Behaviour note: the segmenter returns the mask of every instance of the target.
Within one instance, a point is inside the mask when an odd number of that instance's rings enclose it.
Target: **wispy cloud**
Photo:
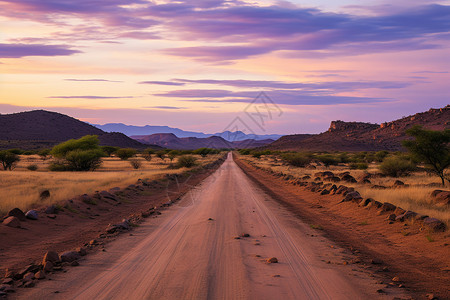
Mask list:
[[[29,56],[65,56],[74,54],[81,53],[81,51],[72,49],[68,46],[64,45],[56,45],[34,44],[0,44],[0,58],[17,58]]]
[[[147,108],[161,109],[168,110],[174,110],[183,109],[187,109],[187,107],[182,107],[166,106],[151,106],[149,107],[144,107]]]
[[[141,84],[146,84],[159,85],[176,86],[182,86],[186,84],[181,82],[167,81],[142,81],[138,83]]]

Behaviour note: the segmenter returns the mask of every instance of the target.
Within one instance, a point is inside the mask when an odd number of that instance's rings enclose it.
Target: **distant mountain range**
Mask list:
[[[37,110],[25,112],[0,115],[0,149],[4,149],[19,148],[29,150],[34,149],[49,148],[66,140],[79,138],[86,135],[96,135],[99,137],[100,145],[104,145],[135,148],[139,149],[144,148],[150,148],[161,149],[161,147],[153,145],[145,145],[121,133],[107,133],[89,124],[63,114],[42,110]]]
[[[218,136],[230,142],[247,140],[251,139],[256,140],[276,140],[282,136],[277,134],[264,135],[246,134],[241,131],[232,132],[228,131],[212,134],[206,134],[201,132],[185,131],[181,129],[164,126],[153,126],[149,125],[143,126],[135,126],[118,123],[108,123],[103,125],[93,124],[92,125],[106,132],[120,132],[128,136],[140,136],[164,133],[170,133],[179,138],[186,138],[190,137],[201,138],[208,138],[214,136]]]
[[[304,151],[373,151],[384,150],[395,151],[404,150],[401,145],[401,141],[410,138],[406,135],[405,131],[415,125],[421,125],[425,128],[433,130],[439,130],[450,129],[450,104],[445,107],[438,109],[431,109],[426,112],[419,113],[390,122],[379,124],[356,122],[332,121],[328,131],[318,134],[302,134],[288,135],[284,136],[273,143],[265,147],[265,149],[277,150]]]
[[[233,149],[238,148],[251,148],[260,147],[271,143],[275,140],[270,139],[262,140],[246,139],[248,140],[234,141],[230,142],[219,136],[213,136],[205,138],[189,137],[180,138],[172,133],[156,133],[158,134],[130,136],[143,144],[153,144],[172,149],[181,149],[192,150],[204,147],[217,149],[224,148],[229,148]]]

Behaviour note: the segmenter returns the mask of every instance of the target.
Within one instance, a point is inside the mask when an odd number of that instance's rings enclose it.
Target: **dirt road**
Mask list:
[[[123,237],[107,246],[107,251],[90,256],[78,267],[70,269],[68,273],[57,275],[50,281],[40,282],[37,287],[20,294],[20,298],[35,299],[238,299],[381,299],[385,296],[376,293],[376,284],[366,274],[353,268],[353,272],[346,266],[324,263],[324,258],[336,261],[346,254],[308,226],[301,223],[256,187],[235,163],[230,155],[224,164],[212,175],[161,216],[144,223],[129,236]],[[270,257],[277,257],[280,263],[269,264],[264,260]],[[235,238],[246,233],[251,236]]]

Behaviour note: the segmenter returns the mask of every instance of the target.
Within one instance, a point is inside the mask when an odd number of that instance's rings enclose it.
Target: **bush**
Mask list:
[[[311,162],[312,158],[311,155],[310,155],[303,153],[285,153],[281,155],[282,159],[284,160],[289,164],[298,167],[303,167]]]
[[[350,169],[357,169],[364,170],[368,169],[368,164],[366,163],[350,163],[349,166]]]
[[[46,160],[48,156],[49,154],[50,156],[51,149],[44,149],[40,151],[39,150],[38,154],[41,158],[42,160]]]
[[[171,162],[172,162],[174,158],[180,154],[179,151],[175,150],[171,150],[171,151],[167,153],[167,155]]]
[[[93,171],[101,166],[102,161],[101,158],[105,155],[100,149],[88,150],[78,150],[80,149],[71,151],[67,154],[65,158],[68,163],[70,170],[77,171]]]
[[[135,155],[136,155],[137,151],[135,149],[129,148],[120,148],[122,149],[118,149],[115,153],[121,160],[127,160]]]
[[[316,160],[317,159],[321,162],[327,167],[328,167],[331,165],[336,165],[339,163],[339,159],[335,158],[333,155],[329,154],[322,154],[324,155],[320,155],[316,156]]]
[[[190,155],[182,155],[184,156],[180,156],[176,165],[176,166],[181,168],[182,167],[190,168],[196,165],[196,158]]]
[[[30,164],[32,165],[28,165],[27,168],[28,170],[32,171],[36,171],[38,168],[39,167],[35,164]]]
[[[220,153],[220,151],[216,149],[208,148],[202,147],[204,148],[200,148],[192,152],[195,154],[198,154],[202,156],[202,157],[206,157],[209,154],[216,154]]]
[[[108,155],[106,156],[110,156],[118,150],[120,149],[119,147],[109,146],[101,146],[101,150],[105,153]]]
[[[158,151],[154,154],[164,162],[166,154],[166,151],[162,150]]]
[[[4,151],[0,151],[0,161],[2,165],[4,170],[13,170],[17,164],[20,160],[20,157],[16,154],[6,150],[2,150]]]
[[[251,151],[248,149],[241,149],[237,151],[242,155],[250,155]]]
[[[52,149],[51,154],[58,159],[58,160],[49,166],[50,171],[92,171],[98,168],[102,162],[101,158],[105,156],[104,153],[98,145],[98,137],[94,135],[88,135],[76,140],[74,139],[67,141],[56,146]]]
[[[151,161],[152,157],[152,153],[153,154],[156,152],[153,149],[149,148],[145,150],[144,150],[142,154],[142,157],[147,161]]]
[[[380,164],[379,169],[380,170],[382,174],[393,177],[404,176],[408,175],[412,172],[415,171],[416,167],[414,163],[411,161],[403,157],[395,156],[390,156],[392,157],[388,157]]]
[[[131,159],[130,158],[129,162],[131,166],[135,169],[139,169],[142,165],[142,162],[139,160],[135,158]]]

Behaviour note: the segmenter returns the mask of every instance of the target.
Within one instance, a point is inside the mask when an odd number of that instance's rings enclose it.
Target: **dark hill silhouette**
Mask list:
[[[368,123],[354,122],[332,121],[328,131],[314,135],[297,134],[284,136],[264,148],[274,150],[311,151],[372,151],[385,150],[394,151],[403,150],[401,141],[408,138],[405,131],[415,125],[421,125],[425,128],[435,130],[439,130],[450,129],[450,104],[445,107],[438,109],[431,109],[425,112],[402,118],[391,122],[383,123],[381,125]]]
[[[246,139],[248,140],[230,142],[219,136],[213,136],[206,138],[188,137],[180,138],[172,133],[157,133],[159,134],[131,136],[135,139],[143,143],[149,144],[153,144],[172,149],[178,149],[191,150],[205,147],[218,149],[225,148],[251,148],[264,146],[274,141],[270,139],[266,140],[260,140]]]
[[[146,148],[150,145],[144,145],[132,139],[121,133],[107,133],[93,126],[81,121],[63,114],[42,110],[37,110],[25,112],[0,115],[0,148],[5,149],[13,148],[32,149],[51,147],[57,144],[70,139],[76,139],[86,135],[98,135],[101,145],[136,148]]]

